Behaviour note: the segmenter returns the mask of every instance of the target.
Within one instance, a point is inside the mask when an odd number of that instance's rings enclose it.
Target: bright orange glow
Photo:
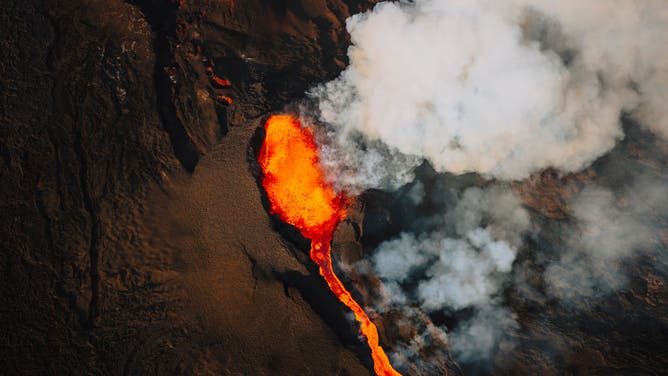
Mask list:
[[[302,128],[298,120],[290,115],[276,115],[270,117],[265,124],[266,136],[259,155],[259,161],[264,175],[262,181],[270,202],[271,212],[277,215],[284,221],[298,228],[303,235],[311,240],[310,258],[319,266],[320,273],[324,278],[330,289],[342,303],[352,310],[369,345],[374,363],[374,370],[377,375],[400,375],[391,365],[386,354],[380,345],[377,329],[362,308],[353,298],[333,271],[330,244],[335,227],[346,215],[345,204],[346,198],[342,195],[337,195],[325,181],[318,163],[317,149],[312,132],[308,129]]]
[[[220,78],[220,77],[213,75],[212,78],[213,83],[218,87],[221,88],[226,88],[231,86],[231,82],[229,80]]]

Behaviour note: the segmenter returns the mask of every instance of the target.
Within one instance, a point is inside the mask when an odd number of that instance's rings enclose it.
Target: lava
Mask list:
[[[333,271],[330,244],[336,226],[346,215],[346,199],[344,195],[338,194],[325,182],[322,170],[319,168],[317,149],[312,132],[306,128],[302,128],[298,120],[290,115],[273,115],[265,123],[266,136],[258,157],[263,173],[262,183],[270,201],[270,211],[284,221],[298,228],[303,236],[311,240],[310,258],[318,265],[320,273],[335,296],[352,311],[370,348],[374,364],[374,370],[377,375],[400,375],[391,365],[385,352],[379,344],[378,332],[376,327]]]

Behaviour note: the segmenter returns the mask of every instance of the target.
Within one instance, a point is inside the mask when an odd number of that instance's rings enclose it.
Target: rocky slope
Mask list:
[[[359,5],[334,2],[300,4],[260,1],[239,6],[233,2],[99,1],[12,2],[2,9],[1,108],[2,243],[1,348],[2,369],[9,374],[368,374],[369,362],[362,349],[348,350],[343,342],[357,343],[352,329],[339,335],[316,314],[295,287],[285,283],[283,275],[289,275],[317,295],[326,295],[326,290],[272,230],[254,176],[248,171],[247,146],[263,116],[301,94],[310,84],[336,75],[345,55],[346,41],[341,21]],[[346,323],[341,309],[333,320]],[[231,106],[221,95],[233,98]]]

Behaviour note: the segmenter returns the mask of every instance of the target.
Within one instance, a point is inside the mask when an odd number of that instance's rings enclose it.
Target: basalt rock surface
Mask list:
[[[371,5],[361,1],[199,1],[173,2],[165,0],[124,2],[100,0],[48,1],[30,0],[5,3],[0,11],[2,32],[0,130],[1,223],[0,364],[3,374],[369,374],[369,361],[342,309],[326,298],[328,293],[299,251],[273,231],[247,160],[250,140],[266,114],[303,95],[308,86],[336,76],[345,62],[347,39],[343,26],[345,16]],[[329,322],[318,315],[322,301],[335,309]],[[346,326],[339,334],[335,324]]]

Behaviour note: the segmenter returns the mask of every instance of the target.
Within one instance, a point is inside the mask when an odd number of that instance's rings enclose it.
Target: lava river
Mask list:
[[[270,117],[265,124],[266,136],[258,157],[263,173],[262,183],[270,201],[270,211],[284,221],[298,228],[303,236],[311,240],[310,258],[319,266],[319,271],[336,297],[352,311],[370,348],[374,364],[374,370],[377,375],[400,375],[391,365],[385,352],[379,344],[378,332],[376,327],[333,271],[330,244],[333,233],[339,221],[346,217],[346,199],[342,194],[337,194],[325,181],[318,162],[317,148],[311,130],[302,127],[297,119],[289,115],[276,115]]]

